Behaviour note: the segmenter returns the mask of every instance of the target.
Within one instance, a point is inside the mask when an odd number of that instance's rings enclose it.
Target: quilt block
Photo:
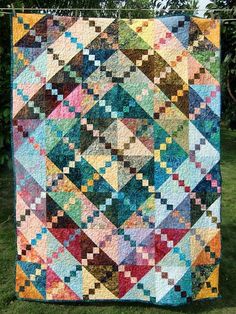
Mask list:
[[[16,294],[19,299],[50,301],[89,301],[93,300],[140,301],[161,305],[181,305],[196,300],[219,297],[218,282],[221,245],[220,238],[220,207],[221,187],[219,134],[220,130],[219,35],[220,21],[180,15],[149,19],[82,18],[39,14],[18,14],[13,18],[12,53],[12,90],[13,98],[12,115],[16,200],[17,257],[16,264]]]

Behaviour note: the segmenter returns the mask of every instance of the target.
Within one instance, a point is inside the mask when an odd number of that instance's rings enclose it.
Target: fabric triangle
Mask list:
[[[103,299],[101,300],[108,299],[116,299],[117,297],[110,290],[106,288],[104,284],[100,282],[84,267],[83,268],[82,273],[84,285],[83,286],[83,298],[84,300]]]
[[[195,298],[197,300],[203,298],[211,298],[218,297],[219,294],[218,289],[218,283],[219,269],[219,265],[217,265],[205,282],[203,284],[201,289]]]
[[[43,296],[37,289],[34,285],[29,279],[24,272],[19,264],[17,264],[16,267],[16,291],[19,297],[22,298],[37,299],[42,300],[43,298]]]
[[[42,268],[42,265],[37,263],[25,262],[18,261],[18,265],[23,271],[29,279],[32,284],[45,299],[46,293],[46,270]]]
[[[80,299],[76,293],[74,293],[72,289],[70,289],[66,283],[61,280],[53,270],[49,267],[47,269],[47,281],[46,285],[47,293],[47,297],[50,301],[55,299],[60,300],[66,300],[70,299],[75,301]]]
[[[149,118],[148,114],[141,108],[133,97],[120,86],[122,85],[117,84],[109,91],[105,94],[101,100],[99,100],[85,116],[87,118],[145,118]]]
[[[126,23],[124,20],[120,21],[119,22],[119,45],[120,49],[134,49],[138,47],[140,49],[148,49],[150,48],[149,44],[142,39],[139,35],[130,28],[128,24],[129,22],[129,20],[128,19]]]
[[[13,28],[16,29],[20,27],[22,31],[14,32],[13,40],[13,44],[16,45],[19,40],[25,36],[26,36],[30,29],[34,27],[40,20],[44,20],[45,19],[45,15],[40,14],[36,14],[30,15],[32,14],[26,14],[18,13],[17,15],[17,19],[13,19]]]
[[[136,283],[140,281],[143,276],[144,276],[151,270],[152,266],[142,265],[121,265],[119,269],[119,288],[120,286],[119,293],[119,298],[122,298]]]
[[[191,282],[191,269],[189,268],[185,273],[181,279],[176,283],[175,283],[173,288],[160,300],[160,304],[169,304],[171,299],[171,304],[175,304],[176,305],[181,304],[190,303],[192,299],[192,294],[190,282]]]

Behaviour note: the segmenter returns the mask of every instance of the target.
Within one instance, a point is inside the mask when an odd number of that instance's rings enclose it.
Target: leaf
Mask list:
[[[4,158],[5,160],[4,155],[0,155],[0,165],[3,165],[4,163]]]
[[[3,148],[4,146],[3,138],[3,134],[0,134],[0,148]]]
[[[10,109],[9,108],[5,108],[3,112],[3,117],[6,118],[10,118]]]
[[[7,165],[9,169],[12,169],[12,160],[10,158],[7,162]]]

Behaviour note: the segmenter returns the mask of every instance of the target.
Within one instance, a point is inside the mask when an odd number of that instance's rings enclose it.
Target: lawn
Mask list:
[[[35,302],[20,301],[16,299],[14,291],[14,270],[15,248],[15,239],[14,220],[12,215],[14,206],[13,197],[13,184],[12,173],[3,170],[0,175],[0,190],[1,192],[0,201],[2,208],[0,212],[0,222],[7,221],[0,224],[0,248],[1,252],[0,257],[0,312],[3,313],[65,313],[110,313],[152,313],[159,313],[163,314],[174,313],[236,313],[236,248],[236,195],[235,191],[236,177],[236,131],[232,131],[223,129],[221,137],[222,141],[222,160],[221,165],[223,180],[222,222],[222,244],[223,246],[220,281],[220,288],[222,299],[214,301],[196,302],[190,305],[174,308],[162,308],[144,304],[132,303],[113,304],[115,303],[84,305],[82,304],[51,304]]]

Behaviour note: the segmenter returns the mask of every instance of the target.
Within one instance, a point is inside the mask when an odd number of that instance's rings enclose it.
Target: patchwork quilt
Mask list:
[[[148,302],[158,305],[178,305],[201,299],[215,298],[219,296],[218,284],[221,243],[220,236],[220,213],[221,177],[219,164],[220,100],[219,65],[220,44],[219,39],[220,21],[186,16],[173,16],[149,19],[82,18],[36,14],[17,14],[12,21],[12,111],[13,147],[15,178],[17,247],[16,274],[16,294],[19,299],[50,301],[89,301],[93,300],[136,301]]]

